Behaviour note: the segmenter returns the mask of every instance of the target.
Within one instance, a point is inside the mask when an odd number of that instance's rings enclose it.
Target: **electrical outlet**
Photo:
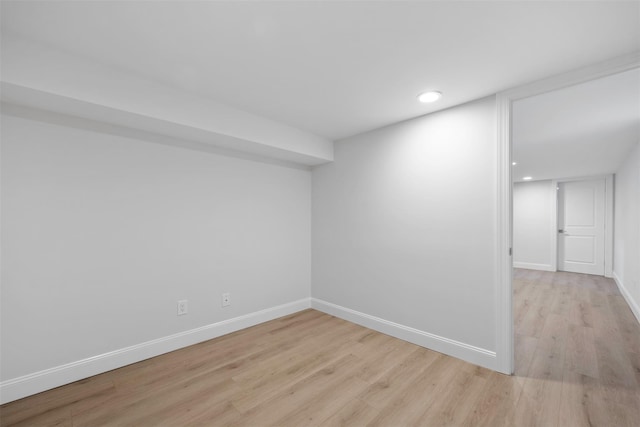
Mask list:
[[[177,303],[177,314],[178,316],[187,314],[188,312],[188,300],[179,300]]]
[[[230,293],[223,293],[222,296],[222,307],[230,306],[231,304],[231,302]]]

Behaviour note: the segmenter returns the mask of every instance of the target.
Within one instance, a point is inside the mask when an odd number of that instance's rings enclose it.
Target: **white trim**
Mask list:
[[[556,272],[558,270],[557,266],[558,266],[558,218],[558,180],[552,180],[552,186],[553,196],[551,214],[551,223],[553,226],[551,230],[551,260],[550,271]],[[520,268],[515,266],[515,262],[513,267]]]
[[[496,370],[496,352],[484,349],[433,334],[373,316],[318,299],[312,298],[310,307],[323,312],[377,331],[430,349],[443,353],[492,370]]]
[[[511,101],[525,98],[556,90],[608,76],[620,73],[640,67],[640,50],[626,55],[579,69],[540,80],[501,92],[499,95]]]
[[[614,178],[612,174],[605,176],[605,248],[604,268],[605,266],[604,276],[608,278],[613,278],[613,249],[614,229],[613,231],[614,223]]]
[[[512,165],[511,154],[511,99],[502,93],[497,95],[497,138],[498,142],[497,153],[497,173],[496,250],[496,262],[495,271],[496,279],[495,290],[496,300],[495,304],[496,310],[496,370],[505,374],[511,375],[514,371],[513,331],[512,285],[513,265],[513,259],[511,254],[513,245],[512,237],[513,233],[512,196],[513,188],[511,170]]]
[[[305,298],[300,300],[251,313],[157,339],[63,365],[4,381],[0,385],[0,403],[2,404],[53,388],[134,363],[243,329],[306,309],[310,308],[310,298]]]
[[[512,260],[509,254],[512,236],[512,219],[511,140],[511,108],[514,101],[614,74],[640,67],[640,52],[633,53],[604,62],[545,79],[502,92],[497,95],[497,137],[498,141],[497,154],[497,227],[496,262],[495,266],[496,276],[496,344],[497,370],[509,374],[513,373],[514,361],[514,349],[512,299]]]
[[[518,262],[514,261],[513,264],[513,268],[517,268],[535,270],[555,272],[557,270],[551,265],[547,264],[543,264],[523,262]]]
[[[620,291],[631,310],[635,317],[640,324],[640,307],[634,300],[624,285],[622,281],[614,271],[612,275]]]

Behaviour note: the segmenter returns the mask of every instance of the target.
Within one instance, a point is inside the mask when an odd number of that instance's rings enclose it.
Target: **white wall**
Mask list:
[[[513,187],[513,261],[514,267],[551,271],[555,271],[555,241],[554,236],[556,224],[556,183],[550,180],[516,183]]]
[[[9,115],[2,115],[2,357],[1,372],[5,394],[13,384],[10,380],[100,355],[115,356],[109,352],[304,299],[308,307],[310,294],[311,172],[306,170],[162,145]],[[176,301],[189,299],[189,314],[176,316]],[[221,292],[231,292],[233,306],[221,308]]]
[[[615,175],[615,202],[614,251],[613,274],[616,281],[636,317],[640,322],[640,143],[638,143]]]
[[[350,319],[480,364],[491,365],[495,358],[495,328],[496,174],[495,97],[484,99],[336,142],[334,163],[315,167],[313,171],[312,274],[313,305]]]

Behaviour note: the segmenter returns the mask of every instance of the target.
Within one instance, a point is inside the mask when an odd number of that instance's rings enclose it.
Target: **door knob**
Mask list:
[[[564,230],[563,229],[559,229],[558,232],[559,233],[564,233]]]

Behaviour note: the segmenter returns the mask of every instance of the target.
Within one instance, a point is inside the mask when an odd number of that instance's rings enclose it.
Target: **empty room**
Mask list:
[[[640,1],[34,1],[0,0],[0,426],[636,426],[640,424]]]

